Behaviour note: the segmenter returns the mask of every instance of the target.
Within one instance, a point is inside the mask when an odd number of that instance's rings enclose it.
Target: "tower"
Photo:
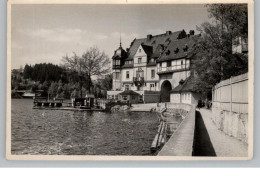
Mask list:
[[[126,51],[122,48],[121,39],[121,34],[120,37],[120,41],[119,48],[117,50],[116,49],[112,58],[112,64],[113,80],[113,88],[111,89],[116,90],[121,90],[121,68],[124,63],[124,61],[127,55]]]

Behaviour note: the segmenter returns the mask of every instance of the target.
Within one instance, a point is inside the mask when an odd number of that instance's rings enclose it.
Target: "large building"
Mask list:
[[[167,31],[163,34],[153,36],[148,34],[146,38],[134,39],[131,44],[130,47],[124,50],[121,45],[121,41],[119,48],[114,53],[112,65],[113,73],[113,90],[108,92],[108,99],[115,99],[124,100],[124,97],[120,96],[120,93],[126,90],[132,90],[140,94],[139,101],[150,102],[170,102],[170,91],[174,88],[178,86],[181,80],[186,80],[190,75],[190,71],[193,58],[193,49],[197,38],[201,35],[194,35],[194,31],[192,30],[187,33],[183,30],[175,32]]]

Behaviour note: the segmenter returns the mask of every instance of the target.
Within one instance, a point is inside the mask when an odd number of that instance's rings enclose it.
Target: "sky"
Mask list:
[[[198,26],[202,23],[209,20],[207,10],[204,6],[199,4],[189,5],[96,5],[85,4],[83,5],[34,5],[25,4],[21,5],[17,4],[12,6],[11,13],[11,59],[12,69],[20,68],[27,64],[45,63],[62,64],[62,57],[67,55],[71,56],[74,52],[78,55],[82,55],[86,50],[93,46],[97,46],[100,50],[105,52],[111,58],[115,50],[119,47],[120,35],[121,34],[123,48],[126,49],[135,38],[144,38],[149,34],[156,35],[164,33],[169,30],[175,32],[183,29],[187,32],[190,30],[196,30],[196,26]]]

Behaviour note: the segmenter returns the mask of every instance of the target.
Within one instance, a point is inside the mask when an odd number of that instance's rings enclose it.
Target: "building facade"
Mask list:
[[[120,92],[127,90],[133,90],[140,94],[140,100],[146,100],[148,95],[157,98],[147,98],[152,102],[170,102],[170,92],[174,87],[178,86],[180,80],[184,80],[190,76],[190,72],[193,56],[192,52],[197,38],[201,35],[194,35],[194,31],[192,29],[188,34],[183,30],[175,32],[167,31],[163,34],[153,36],[148,34],[146,38],[134,39],[131,44],[130,47],[124,50],[121,45],[121,41],[119,48],[114,53],[112,65],[113,73],[113,90],[108,92],[108,99],[117,99]]]

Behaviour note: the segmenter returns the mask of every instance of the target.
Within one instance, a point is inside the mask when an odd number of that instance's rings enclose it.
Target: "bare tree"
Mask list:
[[[91,82],[92,76],[100,76],[109,73],[110,69],[110,60],[108,56],[103,52],[102,52],[95,46],[90,48],[84,53],[83,53],[81,57],[76,54],[76,53],[71,57],[66,56],[62,59],[64,63],[64,66],[69,70],[73,72],[77,72],[82,80],[82,77],[86,77],[88,81],[87,80],[88,84],[87,88],[90,93],[91,89]],[[82,83],[80,84],[81,88],[82,88]]]

